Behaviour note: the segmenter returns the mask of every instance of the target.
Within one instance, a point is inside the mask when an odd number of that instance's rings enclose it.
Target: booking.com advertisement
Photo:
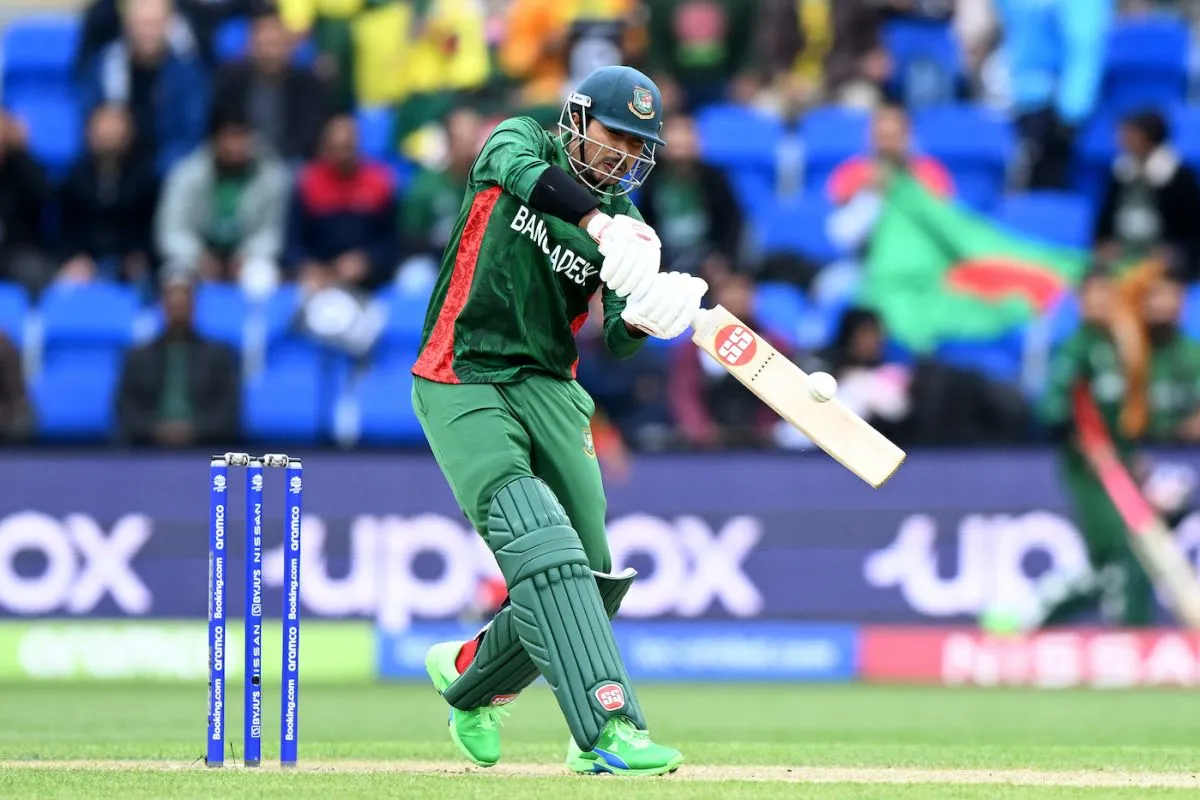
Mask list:
[[[1049,451],[915,454],[886,486],[875,491],[822,455],[641,457],[626,480],[609,486],[609,540],[616,572],[629,566],[640,573],[615,623],[616,635],[634,678],[673,680],[867,680],[1005,685],[1194,685],[1200,682],[1200,641],[1167,628],[1149,633],[1068,631],[1009,641],[980,636],[972,624],[988,603],[1019,603],[1046,574],[1077,575],[1087,562]],[[0,674],[5,677],[202,678],[205,664],[208,462],[203,455],[71,456],[9,457],[0,470]],[[485,591],[498,575],[491,553],[462,517],[433,460],[413,455],[315,453],[306,458],[301,568],[302,662],[306,679],[419,679],[428,644],[473,635],[491,614]],[[265,614],[277,621],[282,598],[283,475],[268,470],[263,525]],[[231,638],[240,632],[244,494],[239,470],[231,470],[227,541],[230,552],[227,611]],[[1179,536],[1193,562],[1200,551],[1199,514],[1183,523]]]

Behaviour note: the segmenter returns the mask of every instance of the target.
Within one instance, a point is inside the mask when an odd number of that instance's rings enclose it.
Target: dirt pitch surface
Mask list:
[[[1122,771],[1071,771],[1004,769],[970,769],[737,766],[686,765],[667,779],[673,781],[736,781],[813,784],[833,783],[886,785],[895,784],[992,785],[1091,788],[1183,788],[1200,790],[1200,773]],[[538,764],[504,764],[488,769],[436,761],[303,761],[295,770],[299,772],[352,773],[396,773],[420,775],[482,775],[503,777],[550,777],[571,775],[561,766]],[[155,761],[72,760],[68,761],[0,761],[0,771],[8,769],[150,771],[202,770],[204,765]],[[279,763],[266,763],[260,769],[279,771]],[[226,762],[225,769],[243,769],[241,763]]]

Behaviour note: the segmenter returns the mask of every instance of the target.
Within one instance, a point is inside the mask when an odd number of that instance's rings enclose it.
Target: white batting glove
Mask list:
[[[708,289],[707,283],[701,279],[681,272],[655,273],[644,292],[638,295],[631,296],[621,316],[628,323],[659,339],[672,339],[683,333],[691,323],[700,307],[700,301]]]
[[[600,253],[605,257],[600,272],[601,281],[619,296],[624,297],[637,294],[644,290],[651,278],[659,272],[661,256],[661,243],[657,235],[651,227],[627,215],[609,216],[599,212],[588,222],[587,231],[598,244]]]

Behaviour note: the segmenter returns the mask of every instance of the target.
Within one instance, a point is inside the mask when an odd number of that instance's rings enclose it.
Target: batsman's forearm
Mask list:
[[[607,318],[605,322],[605,344],[609,351],[619,359],[629,358],[636,354],[644,344],[649,336],[630,325],[618,314],[613,317]]]

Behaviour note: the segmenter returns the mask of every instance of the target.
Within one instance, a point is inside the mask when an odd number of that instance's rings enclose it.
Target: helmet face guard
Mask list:
[[[561,110],[558,128],[563,140],[569,163],[575,176],[594,192],[610,197],[619,197],[634,191],[643,184],[655,164],[655,143],[644,140],[640,154],[634,155],[602,143],[587,135],[589,120],[588,110],[591,106],[591,97],[572,92]],[[615,171],[623,166],[606,171],[602,166],[603,162],[620,157],[622,166],[632,158],[632,164],[622,174]],[[622,130],[618,127],[606,125],[603,119],[592,116],[607,128]],[[579,114],[579,124],[575,123],[573,114]]]

